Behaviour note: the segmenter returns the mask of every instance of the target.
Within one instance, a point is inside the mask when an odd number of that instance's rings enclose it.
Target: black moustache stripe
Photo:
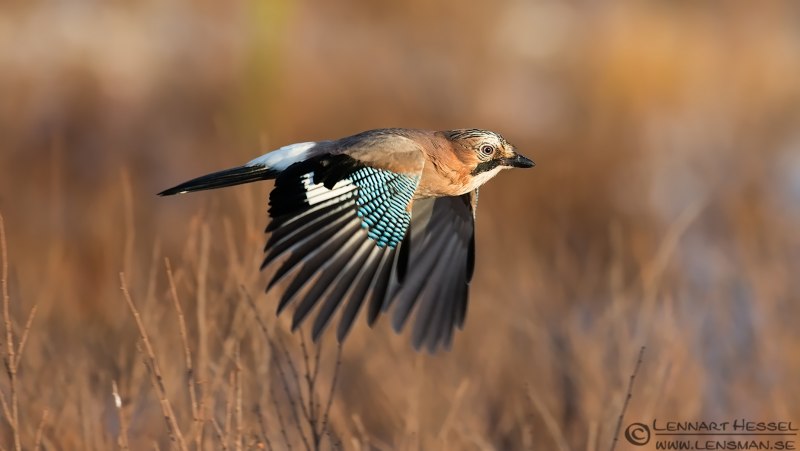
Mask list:
[[[475,176],[483,172],[489,171],[497,167],[502,164],[502,159],[494,159],[487,161],[479,163],[472,172],[470,175]]]

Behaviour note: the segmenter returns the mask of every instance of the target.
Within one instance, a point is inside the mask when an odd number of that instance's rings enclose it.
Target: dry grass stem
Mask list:
[[[336,387],[341,367],[342,347],[342,343],[337,343],[337,351],[334,371],[330,389],[328,395],[327,403],[323,413],[320,432],[320,436],[328,431],[329,419],[330,412],[333,402]]]
[[[619,415],[616,424],[612,441],[610,448],[610,451],[614,451],[618,442],[618,438],[629,403],[632,396],[633,387],[635,379],[639,371],[642,361],[645,349],[645,346],[642,346],[639,351],[637,360],[634,369],[629,378],[624,401]]]
[[[263,442],[268,451],[272,451],[273,449],[271,441],[269,438],[269,434],[267,430],[266,421],[263,415],[263,413],[259,404],[256,404],[254,411],[256,415],[258,420],[258,424],[260,432],[260,438]],[[270,396],[274,395],[270,391]],[[285,436],[285,431],[283,431],[283,435]],[[287,440],[287,448],[289,448]]]
[[[120,429],[117,439],[117,443],[121,450],[125,450],[129,449],[128,430],[128,423],[123,409],[124,405],[123,399],[119,392],[117,382],[112,379],[112,394],[117,412]]]
[[[203,426],[205,422],[202,416],[203,409],[202,404],[202,398],[198,397],[197,390],[196,374],[194,370],[186,325],[185,317],[178,296],[174,278],[169,258],[165,258],[165,265],[171,298],[177,315],[186,371],[186,381],[189,397],[193,423],[191,436],[194,437],[196,448],[201,450],[202,444],[202,440]]]
[[[140,340],[144,347],[144,362],[150,373],[153,387],[157,392],[171,440],[183,451],[187,449],[170,402],[167,396],[166,390],[160,368],[153,348],[140,315],[132,300],[126,284],[124,273],[120,273],[119,278],[124,298],[135,320],[140,336]]]
[[[267,383],[269,392],[269,398],[277,418],[278,423],[281,436],[284,442],[284,444],[287,450],[291,450],[292,448],[291,441],[289,440],[288,433],[286,426],[286,422],[282,413],[283,411],[282,407],[278,404],[277,397],[273,384],[271,382]]]
[[[207,278],[209,262],[210,242],[210,233],[207,225],[202,225],[200,229],[200,250],[198,267],[197,272],[197,307],[196,311],[198,342],[197,367],[197,378],[202,381],[206,381],[209,377],[204,371],[208,366],[209,362],[208,357],[208,346],[209,328],[207,318]]]
[[[545,403],[534,389],[528,386],[527,391],[528,398],[543,421],[554,443],[559,451],[569,451],[570,447],[567,441],[563,431],[553,412]]]
[[[234,417],[236,426],[235,429],[235,441],[234,443],[236,451],[242,451],[244,436],[244,428],[242,406],[243,389],[242,386],[242,370],[240,358],[240,350],[238,342],[235,347],[234,370],[235,402],[235,408]]]
[[[247,292],[241,286],[241,291],[253,311],[258,325],[263,335],[269,346],[275,367],[278,371],[279,377],[283,390],[285,396],[289,404],[290,408],[288,409],[295,426],[306,450],[310,451],[312,448],[304,432],[298,411],[308,414],[304,409],[302,398],[302,394],[300,391],[300,378],[289,353],[282,341],[273,339],[269,332],[263,319],[254,302]],[[292,374],[292,379],[301,396],[299,401],[295,399],[289,384],[289,378],[284,369],[280,356],[283,355],[289,367]]]
[[[48,421],[49,412],[46,408],[42,413],[42,417],[36,431],[33,450],[37,451],[41,449],[44,435],[44,429]]]
[[[469,380],[465,378],[460,383],[457,388],[452,400],[446,416],[439,431],[438,438],[444,445],[446,448],[447,440],[447,434],[450,429],[451,428],[457,414],[461,409],[463,398],[467,391],[470,385]]]
[[[22,450],[19,426],[19,410],[17,378],[18,359],[16,355],[13,326],[10,311],[10,299],[8,287],[8,261],[6,236],[4,218],[0,213],[0,257],[2,261],[2,277],[0,281],[2,288],[2,297],[3,319],[6,334],[6,354],[4,358],[4,362],[9,383],[10,404],[3,397],[3,410],[6,414],[6,419],[12,429],[14,450],[18,451]]]
[[[17,358],[15,364],[19,367],[19,362],[23,353],[25,345],[27,342],[32,324],[37,312],[38,307],[39,306],[35,304],[31,309],[27,318],[18,346],[17,354]]]
[[[212,417],[209,422],[211,422],[221,449],[224,451],[228,451],[228,444],[227,437],[225,432],[216,419]]]
[[[226,389],[225,406],[223,428],[226,444],[231,444],[234,427],[234,415],[233,413],[235,401],[234,399],[236,390],[235,370],[233,370],[228,373],[228,379]]]

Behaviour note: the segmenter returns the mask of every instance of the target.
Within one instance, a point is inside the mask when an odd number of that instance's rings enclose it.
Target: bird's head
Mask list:
[[[535,165],[533,161],[519,154],[514,147],[500,135],[491,131],[475,129],[459,129],[443,132],[447,139],[451,142],[457,157],[469,170],[471,176],[479,178],[484,182],[495,175],[502,169],[513,168],[529,168]]]

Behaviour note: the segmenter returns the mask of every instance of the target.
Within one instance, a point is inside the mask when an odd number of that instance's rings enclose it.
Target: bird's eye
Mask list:
[[[489,145],[485,145],[481,146],[480,151],[483,155],[487,156],[491,156],[494,152],[495,150],[493,146]]]

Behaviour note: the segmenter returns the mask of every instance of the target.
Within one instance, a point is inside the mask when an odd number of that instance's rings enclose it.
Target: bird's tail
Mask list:
[[[165,196],[184,193],[218,188],[232,186],[262,180],[274,179],[281,171],[261,165],[247,165],[216,172],[198,177],[158,193],[159,196]]]
[[[208,174],[188,181],[159,193],[160,196],[164,196],[237,185],[262,180],[274,179],[283,171],[293,164],[300,162],[318,153],[320,149],[317,142],[304,142],[288,145],[263,155],[242,166]]]

